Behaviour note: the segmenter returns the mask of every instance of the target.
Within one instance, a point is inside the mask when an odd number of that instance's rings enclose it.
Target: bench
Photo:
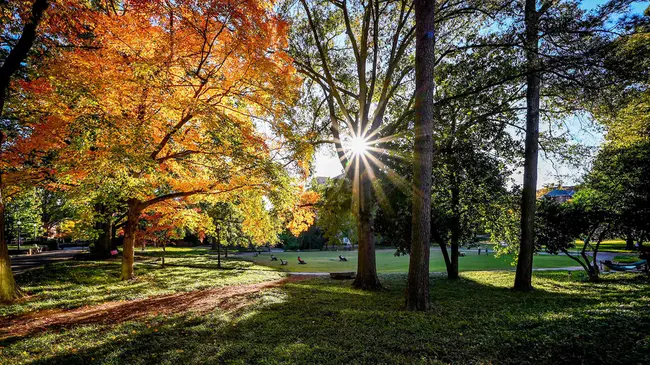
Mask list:
[[[353,279],[356,277],[356,273],[354,272],[334,272],[329,274],[332,279],[338,280],[342,280]]]

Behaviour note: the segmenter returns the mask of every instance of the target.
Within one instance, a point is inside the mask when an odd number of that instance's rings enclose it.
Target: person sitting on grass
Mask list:
[[[276,257],[273,255],[271,255],[271,261],[277,261],[277,257]]]
[[[281,259],[281,261],[280,259],[281,265],[287,265],[288,263],[289,262]]]
[[[348,261],[347,258],[346,258],[341,255],[339,255],[339,260],[342,261]]]
[[[305,264],[307,263],[303,260],[302,260],[300,256],[298,258],[299,264]]]

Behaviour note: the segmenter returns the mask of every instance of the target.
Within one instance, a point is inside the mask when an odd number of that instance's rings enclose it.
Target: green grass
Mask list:
[[[600,243],[599,252],[619,252],[624,253],[635,252],[637,251],[626,249],[626,241],[619,239],[614,240],[606,240]],[[584,247],[584,242],[580,240],[576,240],[576,248],[573,250],[580,250]]]
[[[277,279],[286,275],[245,261],[224,261],[224,267],[229,270],[217,270],[209,266],[201,267],[201,256],[194,256],[197,266],[173,266],[162,268],[158,265],[136,264],[135,268],[136,280],[129,282],[119,281],[121,261],[70,261],[48,265],[44,268],[27,272],[17,276],[17,283],[28,296],[12,305],[0,305],[0,316],[14,315],[35,310],[58,308],[75,308],[80,306],[97,304],[108,301],[129,300],[154,296],[230,285],[245,284]],[[183,259],[170,258],[166,262],[182,265],[192,259],[187,257]]]
[[[270,253],[263,253],[257,257],[250,255],[241,255],[243,259],[250,260],[260,265],[264,265],[281,270],[293,272],[329,272],[356,271],[357,251],[318,251],[316,252],[293,252],[271,253],[280,259],[288,261],[288,265],[282,267],[279,261],[270,261]],[[496,257],[492,254],[488,255],[483,254],[479,256],[476,252],[468,252],[465,257],[459,257],[459,267],[461,271],[488,270],[506,270],[513,269],[512,257],[506,256]],[[408,271],[409,256],[396,257],[393,250],[377,250],[376,259],[378,272],[385,273],[404,273]],[[577,266],[576,262],[565,256],[543,255],[535,255],[534,264],[535,268],[557,268]],[[445,266],[441,251],[432,249],[430,257],[430,272],[445,272]],[[297,261],[298,255],[308,263],[300,266]],[[347,258],[347,262],[338,261],[338,255],[342,255]]]
[[[641,260],[638,255],[632,256],[623,255],[621,256],[615,256],[613,260],[614,262],[623,263],[633,263],[638,261]]]
[[[334,281],[327,279],[313,279],[258,293],[250,306],[234,311],[216,310],[206,315],[185,314],[172,316],[154,316],[117,325],[105,324],[83,325],[63,330],[50,330],[25,338],[14,338],[0,342],[0,364],[197,364],[216,363],[239,364],[491,364],[650,364],[650,284],[645,277],[627,274],[612,274],[595,284],[568,277],[565,272],[536,273],[534,277],[535,292],[521,293],[510,291],[514,274],[510,272],[465,272],[459,282],[451,282],[440,276],[431,279],[432,310],[424,314],[402,311],[406,276],[402,274],[381,274],[385,290],[367,293],[350,289],[350,281]],[[94,275],[78,283],[88,270],[67,262],[55,270],[68,266],[70,279],[60,276],[60,285],[83,286],[102,279]],[[198,278],[174,278],[174,268],[168,268],[160,280],[192,282]],[[49,282],[50,268],[40,276],[41,283]],[[102,274],[117,274],[114,269]]]

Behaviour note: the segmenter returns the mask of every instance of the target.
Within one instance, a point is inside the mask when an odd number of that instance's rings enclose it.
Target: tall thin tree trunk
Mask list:
[[[127,222],[124,228],[124,237],[122,261],[122,265],[121,280],[129,280],[134,278],[134,249],[137,226],[141,210],[140,203],[133,199],[128,202]]]
[[[372,210],[372,182],[363,163],[359,163],[359,182],[357,208],[358,248],[358,255],[357,274],[353,283],[353,287],[366,290],[373,290],[381,288],[376,269],[375,250]]]
[[[525,7],[525,26],[526,30],[525,41],[525,50],[528,70],[526,99],[527,103],[525,153],[523,190],[521,206],[521,238],[514,287],[517,291],[532,291],[532,270],[535,238],[534,225],[536,205],[536,194],[538,159],[539,119],[541,77],[538,52],[539,42],[539,14],[536,8],[536,0],[526,0]]]
[[[164,240],[162,243],[162,252],[163,250],[162,259],[162,265],[161,265],[164,269],[165,265],[166,251],[166,243]]]
[[[435,0],[415,0],[414,6],[416,22],[415,93],[415,138],[413,162],[413,199],[412,234],[406,300],[406,309],[422,311],[429,309],[429,267],[431,223],[431,198],[433,143],[433,118],[434,114],[433,97],[434,86],[433,77],[435,54]]]
[[[459,251],[460,229],[460,190],[458,186],[458,181],[456,177],[456,170],[453,172],[451,192],[452,196],[451,198],[453,218],[452,217],[451,236],[451,264],[448,273],[448,279],[454,280],[459,278]],[[452,167],[457,168],[455,161]]]
[[[217,249],[218,259],[218,268],[221,269],[221,230],[219,229],[217,229],[216,245]]]
[[[439,246],[441,250],[441,252],[443,256],[443,260],[444,260],[447,273],[451,272],[451,260],[446,243],[439,243]]]

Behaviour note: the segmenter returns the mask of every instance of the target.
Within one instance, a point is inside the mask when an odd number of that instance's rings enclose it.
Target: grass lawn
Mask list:
[[[218,271],[212,268],[202,268],[182,266],[175,266],[162,269],[159,265],[136,264],[135,269],[137,279],[132,282],[123,282],[119,280],[121,261],[70,261],[48,265],[44,268],[27,272],[16,277],[17,281],[22,290],[29,294],[26,298],[12,305],[0,305],[0,317],[43,309],[63,308],[67,309],[102,303],[107,301],[130,300],[154,296],[222,286],[253,283],[281,278],[287,275],[244,261],[225,261],[224,267],[230,269]],[[199,262],[201,256],[195,256],[195,261]]]
[[[601,244],[599,250],[601,252],[623,252],[627,253],[634,252],[638,252],[633,250],[627,250],[625,241],[621,239],[617,239],[615,240],[604,240]],[[584,242],[580,240],[576,240],[576,247],[574,250],[580,250],[584,247]]]
[[[263,253],[257,257],[250,255],[241,255],[243,259],[250,260],[258,264],[292,272],[327,272],[356,271],[357,259],[357,251],[316,251],[314,252],[293,252],[271,253],[280,259],[288,261],[288,265],[282,267],[279,261],[270,261],[270,253]],[[511,256],[496,257],[492,254],[488,255],[483,254],[479,256],[476,252],[467,252],[466,257],[459,257],[459,267],[461,271],[487,270],[507,270],[514,269]],[[396,257],[393,250],[378,250],[376,254],[377,268],[380,273],[404,273],[408,271],[409,256]],[[543,255],[535,255],[534,264],[535,268],[557,268],[579,266],[576,262],[565,256]],[[430,272],[445,272],[445,266],[441,251],[431,249]],[[300,266],[297,261],[298,255],[308,263]],[[347,258],[347,262],[338,261],[338,255],[342,255]]]
[[[172,315],[163,315],[153,311],[150,316],[120,323],[94,323],[59,329],[50,328],[25,337],[12,337],[0,341],[0,364],[195,364],[216,363],[239,364],[431,364],[450,363],[473,364],[649,364],[650,358],[650,284],[645,277],[626,274],[607,275],[601,283],[593,284],[567,276],[564,272],[535,272],[533,293],[518,293],[510,290],[514,274],[510,272],[464,272],[459,282],[450,282],[440,276],[432,278],[432,311],[425,313],[409,313],[402,310],[406,276],[402,274],[381,274],[385,290],[370,293],[351,290],[349,281],[334,281],[322,278],[299,281],[250,295],[246,307],[220,308],[199,315],[190,311]],[[131,298],[169,292],[277,278],[278,272],[267,271],[194,269],[137,267],[139,281],[132,283],[116,283],[119,267],[112,263],[83,263],[65,262],[17,278],[24,288],[37,292],[28,300],[35,302],[28,309],[64,306],[86,302],[78,296],[89,297],[88,304],[123,298]],[[227,264],[241,268],[250,264],[233,260]],[[116,297],[105,293],[107,289],[119,292]]]

